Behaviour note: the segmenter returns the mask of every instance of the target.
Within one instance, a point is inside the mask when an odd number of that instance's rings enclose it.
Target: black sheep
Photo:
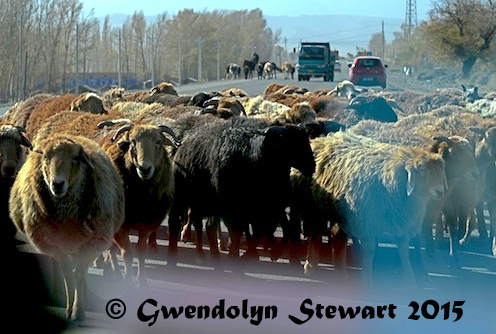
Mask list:
[[[247,231],[250,223],[253,229],[253,238],[248,234],[248,254],[256,254],[256,247],[264,237],[270,238],[278,225],[287,226],[287,219],[284,209],[289,205],[290,181],[289,175],[291,167],[298,169],[305,175],[311,176],[316,168],[307,133],[304,129],[294,126],[272,126],[264,121],[253,119],[237,119],[223,122],[208,124],[197,128],[195,132],[186,137],[174,156],[176,185],[175,196],[169,219],[170,236],[169,249],[172,255],[177,249],[177,243],[181,222],[185,217],[188,208],[191,209],[190,219],[194,222],[195,230],[201,230],[203,217],[214,216],[221,217],[230,231],[231,241],[230,255],[237,257],[239,253],[241,234]]]

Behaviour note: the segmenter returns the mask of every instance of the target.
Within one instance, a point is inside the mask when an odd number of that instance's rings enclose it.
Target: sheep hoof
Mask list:
[[[195,263],[199,265],[203,265],[205,262],[203,254],[196,254],[195,259]]]
[[[84,311],[83,311],[78,308],[74,308],[73,312],[72,313],[71,319],[74,321],[83,321],[85,319],[85,315]]]
[[[218,242],[218,246],[221,251],[226,251],[230,250],[228,248],[228,243],[224,240],[220,239]]]
[[[191,242],[192,240],[192,236],[191,229],[186,228],[186,227],[187,226],[183,227],[182,232],[181,230],[180,240],[185,243],[187,242]]]
[[[158,248],[158,245],[156,241],[152,242],[149,242],[148,245],[149,249],[154,252],[157,252]]]
[[[304,266],[304,275],[308,277],[312,276],[314,272],[314,266],[310,264],[311,263],[307,260],[306,259]]]

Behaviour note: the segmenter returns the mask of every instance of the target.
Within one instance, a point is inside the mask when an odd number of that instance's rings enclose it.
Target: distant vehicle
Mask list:
[[[337,62],[336,60],[335,65],[334,71],[337,72],[341,72],[341,64],[338,60]]]
[[[384,64],[383,63],[380,57],[366,56],[359,56],[354,59],[353,64],[349,64],[349,80],[356,85],[369,86],[381,86],[382,88],[386,88],[387,77],[385,69],[389,66]]]
[[[298,81],[304,80],[308,80],[312,77],[322,77],[326,81],[334,81],[335,63],[339,56],[338,51],[331,51],[329,42],[302,42],[299,47],[297,68],[298,70]]]

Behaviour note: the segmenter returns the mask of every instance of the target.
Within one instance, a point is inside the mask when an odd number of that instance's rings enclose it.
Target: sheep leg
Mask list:
[[[158,248],[157,237],[157,231],[153,231],[148,238],[148,246],[151,248],[156,250]]]
[[[347,273],[346,269],[347,261],[347,245],[348,237],[340,227],[337,232],[333,235],[333,239],[332,246],[334,254],[334,261],[336,270],[341,274],[346,281],[347,277]]]
[[[477,218],[477,223],[481,241],[482,240],[486,240],[488,237],[488,232],[486,226],[484,212],[484,202],[479,202],[476,208]]]
[[[138,241],[136,247],[136,253],[138,262],[136,278],[138,286],[141,287],[146,287],[146,277],[144,274],[145,262],[146,242],[150,236],[154,229],[149,230],[147,229],[140,229],[139,232]]]
[[[211,255],[215,256],[219,256],[220,255],[219,250],[219,244],[217,241],[217,233],[221,234],[220,233],[220,222],[218,217],[214,216],[213,217],[209,217],[207,220],[206,227],[206,231]]]
[[[440,204],[436,201],[430,201],[427,207],[425,216],[422,224],[421,237],[422,241],[425,243],[426,251],[427,255],[431,257],[435,256],[434,246],[434,242],[432,232],[432,228],[435,222],[437,223],[436,226],[441,226],[441,217]],[[436,240],[439,240],[439,236],[436,232]]]
[[[84,257],[78,260],[76,264],[75,277],[76,284],[72,312],[72,320],[80,321],[85,319],[85,314],[84,301],[86,290],[86,281],[87,269],[90,262],[90,258],[86,259]]]
[[[229,230],[229,234],[231,239],[231,244],[229,250],[229,256],[232,258],[238,258],[240,253],[241,238],[243,231],[244,230],[233,226],[230,222],[229,220],[225,219],[225,223]]]
[[[187,218],[187,223],[185,224],[181,230],[180,240],[183,242],[191,242],[192,240],[192,229],[191,214],[191,210],[189,210],[187,214],[188,220]]]
[[[474,229],[475,221],[475,214],[474,210],[471,210],[467,215],[467,217],[461,217],[461,222],[465,221],[465,227],[464,234],[460,240],[459,241],[459,245],[463,245],[469,240],[471,233]]]
[[[458,233],[458,226],[457,221],[458,215],[453,213],[457,210],[451,207],[450,209],[444,211],[445,219],[445,223],[448,228],[449,240],[450,248],[449,253],[451,260],[453,266],[458,266],[458,244],[459,246],[458,240],[456,240]]]
[[[168,260],[171,264],[175,264],[177,261],[177,246],[179,237],[179,233],[181,228],[181,220],[183,216],[181,214],[181,210],[179,210],[173,205],[169,214],[169,218],[168,223],[169,231]]]
[[[404,281],[407,287],[413,288],[417,288],[417,286],[409,256],[409,238],[405,237],[401,237],[398,243],[398,248],[401,265]]]
[[[492,238],[492,252],[495,257],[496,255],[496,222],[494,218],[496,214],[496,203],[492,202],[491,203],[487,203],[490,217],[491,224],[490,225],[490,235]]]
[[[318,265],[319,257],[319,252],[322,235],[318,233],[309,233],[307,240],[307,249],[306,260],[304,266],[304,272],[305,276],[311,276]]]
[[[196,239],[196,260],[200,262],[202,262],[203,252],[203,239],[202,235],[203,231],[203,225],[202,216],[197,215],[196,212],[190,213],[193,211],[190,211],[189,219],[192,223],[195,229]]]
[[[217,226],[217,230],[218,246],[221,249],[219,250],[227,251],[229,247],[229,242],[228,237],[226,238],[222,233],[220,221],[221,220],[217,217],[215,217]]]
[[[130,279],[133,274],[129,272],[132,270],[132,266],[133,256],[131,252],[131,244],[129,238],[129,234],[128,229],[122,228],[115,234],[114,239],[115,243],[117,244],[120,250],[122,258],[124,262],[124,271],[123,275],[125,279]]]
[[[375,238],[362,238],[360,246],[362,254],[362,283],[366,292],[369,289],[373,288],[373,271],[372,269],[374,253],[375,253],[376,245]]]
[[[296,207],[297,206],[292,205],[290,210],[289,217],[289,226],[291,230],[290,239],[291,237],[290,256],[289,254],[290,263],[295,264],[300,264],[299,257],[301,245],[301,241],[300,237],[301,231],[301,220],[300,215]]]
[[[64,254],[60,254],[60,255],[56,257],[57,261],[59,264],[63,276],[65,289],[66,299],[66,315],[67,319],[70,319],[72,315],[74,301],[75,291],[75,280],[73,271],[72,264],[68,256]]]

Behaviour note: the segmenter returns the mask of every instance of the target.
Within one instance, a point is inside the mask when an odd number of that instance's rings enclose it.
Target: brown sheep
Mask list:
[[[116,237],[116,242],[121,250],[121,254],[125,262],[125,275],[129,277],[132,264],[132,255],[129,251],[131,247],[129,237],[131,230],[137,230],[139,238],[137,246],[138,270],[137,276],[138,284],[146,284],[146,280],[143,274],[144,266],[144,254],[146,242],[152,233],[156,232],[162,222],[165,218],[172,203],[174,188],[174,180],[171,160],[165,146],[172,146],[176,147],[180,144],[173,130],[166,126],[158,126],[130,123],[119,128],[111,141],[104,143],[105,149],[115,166],[124,183],[126,203],[125,210],[125,220],[121,230]]]
[[[238,88],[227,88],[222,90],[218,93],[222,96],[229,97],[247,97],[249,96],[247,92],[245,90]]]
[[[323,95],[325,96],[319,96],[309,101],[310,106],[313,108],[319,117],[333,118],[335,114],[339,113],[347,107],[349,103],[348,99],[333,96],[329,96]]]
[[[204,103],[206,109],[212,108],[217,109],[221,109],[226,115],[230,113],[233,116],[239,116],[243,115],[246,116],[245,110],[241,102],[237,98],[233,97],[216,97]],[[220,113],[221,119],[226,117],[222,117],[222,113]]]
[[[278,121],[282,124],[293,124],[297,125],[300,124],[306,126],[317,125],[318,123],[316,120],[316,112],[312,109],[308,103],[304,102],[298,103],[293,105],[290,109],[288,109],[279,115],[276,119]]]
[[[23,164],[26,156],[26,148],[31,148],[31,144],[23,134],[25,130],[19,126],[15,126],[8,122],[0,121],[0,221],[2,222],[0,228],[0,241],[3,246],[8,247],[14,246],[15,228],[9,217],[8,203],[10,191],[19,170]]]
[[[275,93],[281,89],[282,88],[286,86],[287,85],[282,84],[272,83],[267,86],[263,94],[264,98],[266,98],[270,95]]]
[[[297,94],[295,93],[290,94],[286,94],[281,92],[276,92],[276,93],[268,95],[265,100],[267,100],[280,103],[290,107],[295,104],[298,103],[303,102],[307,102],[313,99],[313,96]]]
[[[82,320],[85,316],[85,305],[84,301],[87,269],[93,260],[112,245],[114,236],[124,220],[124,191],[121,180],[111,161],[97,143],[82,137],[62,135],[56,135],[38,144],[26,160],[13,185],[9,201],[10,216],[19,231],[25,233],[30,242],[41,252],[52,256],[60,265],[65,282],[66,300],[66,316],[75,320]]]
[[[174,88],[173,84],[169,82],[162,82],[158,84],[150,89],[150,95],[161,93],[173,95],[178,95],[177,91]]]
[[[41,104],[46,101],[51,99],[55,96],[51,94],[40,93],[33,96],[24,101],[17,103],[7,111],[3,118],[6,121],[11,123],[16,124],[25,128],[33,110]]]
[[[107,113],[103,105],[102,99],[95,93],[87,92],[88,93],[83,93],[78,97],[71,102],[71,106],[70,111],[83,111],[92,113],[97,114],[103,114]]]

